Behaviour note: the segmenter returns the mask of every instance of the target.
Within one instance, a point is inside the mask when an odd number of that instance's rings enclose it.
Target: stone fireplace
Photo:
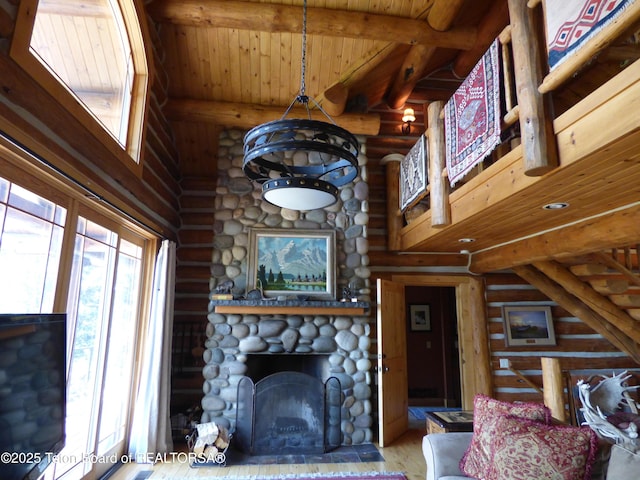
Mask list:
[[[353,183],[341,189],[339,202],[325,209],[304,212],[282,209],[261,200],[259,188],[246,179],[242,171],[243,152],[242,147],[243,132],[230,130],[222,133],[220,139],[218,186],[215,200],[214,249],[212,257],[210,287],[212,291],[223,281],[233,280],[235,297],[246,295],[246,283],[249,228],[330,229],[336,232],[336,289],[339,298],[343,288],[348,286],[358,298],[358,303],[331,301],[261,301],[270,305],[268,313],[255,313],[248,308],[240,313],[218,313],[215,307],[224,301],[210,301],[204,357],[204,393],[202,422],[214,422],[235,430],[238,407],[238,385],[248,377],[259,376],[251,365],[258,355],[260,365],[268,365],[268,375],[277,371],[301,371],[317,377],[333,377],[339,381],[339,444],[346,445],[372,442],[372,362],[370,356],[370,320],[368,313],[350,314],[347,307],[342,315],[340,307],[367,306],[370,299],[367,229],[368,219],[368,187],[366,183],[366,156],[359,155],[360,174]],[[294,315],[278,311],[278,305],[289,307],[292,303],[301,308]],[[249,300],[233,301],[232,304],[251,305]],[[336,306],[327,314],[326,305]],[[318,358],[323,359],[319,368]]]

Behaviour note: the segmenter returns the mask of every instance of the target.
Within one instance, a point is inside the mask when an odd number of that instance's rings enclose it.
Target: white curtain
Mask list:
[[[170,394],[171,352],[174,305],[175,268],[176,260],[176,244],[164,239],[157,257],[154,272],[152,297],[148,329],[142,349],[141,370],[141,379],[135,401],[129,441],[129,453],[138,459],[145,459],[153,454],[171,452],[173,447],[169,414]]]

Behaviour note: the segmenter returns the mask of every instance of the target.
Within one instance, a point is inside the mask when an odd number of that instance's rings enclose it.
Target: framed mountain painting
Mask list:
[[[312,297],[328,299],[335,299],[336,280],[335,261],[335,232],[331,230],[302,230],[250,228],[247,289],[260,289],[265,297],[280,297],[301,298]]]

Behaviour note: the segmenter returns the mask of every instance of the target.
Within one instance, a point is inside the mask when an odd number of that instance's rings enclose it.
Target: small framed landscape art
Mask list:
[[[552,345],[556,345],[556,340],[551,312],[551,308],[547,306],[503,306],[503,315],[505,334],[505,340],[506,346]]]
[[[410,319],[410,325],[411,331],[431,331],[430,308],[429,304],[412,304],[409,311]]]
[[[250,230],[247,276],[247,290],[259,288],[265,297],[316,297],[316,299],[335,299],[336,272],[335,267],[335,232],[331,230],[299,230],[255,228]]]

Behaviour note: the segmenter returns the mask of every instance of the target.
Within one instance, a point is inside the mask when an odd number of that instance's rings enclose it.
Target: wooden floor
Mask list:
[[[379,450],[385,460],[384,462],[358,463],[344,463],[322,464],[242,466],[210,467],[191,468],[188,463],[178,462],[149,464],[143,465],[132,463],[121,466],[113,475],[109,476],[109,480],[134,480],[139,473],[152,470],[149,480],[196,478],[233,478],[239,476],[262,476],[291,475],[307,473],[336,472],[400,471],[405,473],[408,480],[424,480],[426,475],[426,468],[421,446],[422,438],[426,432],[421,424],[412,423],[410,430],[391,445]]]

